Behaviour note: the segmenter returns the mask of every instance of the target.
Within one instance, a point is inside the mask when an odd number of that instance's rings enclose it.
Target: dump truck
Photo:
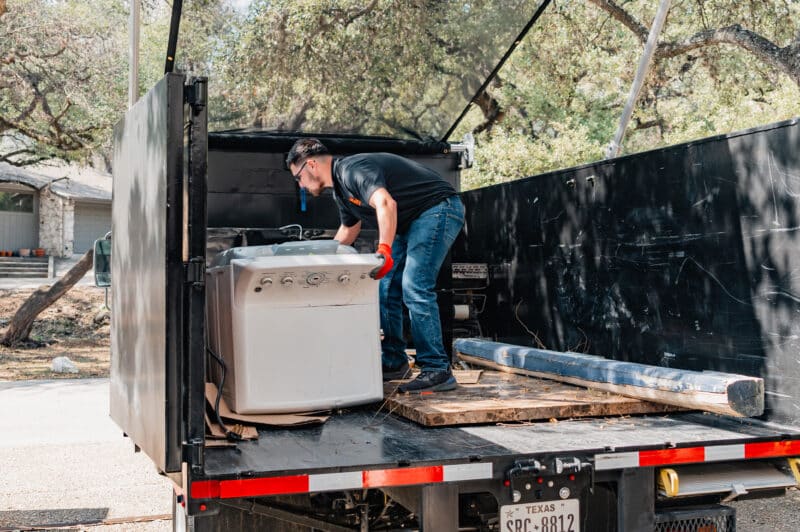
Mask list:
[[[129,438],[173,483],[174,530],[381,530],[559,532],[673,530],[734,531],[735,511],[723,503],[738,498],[780,496],[800,481],[800,364],[798,360],[800,289],[797,278],[800,207],[800,123],[792,120],[461,192],[467,223],[439,277],[439,303],[446,340],[469,337],[554,350],[588,352],[616,360],[684,370],[736,373],[765,379],[765,409],[759,417],[738,417],[684,410],[637,415],[616,415],[427,426],[398,415],[380,402],[334,410],[325,423],[287,427],[258,427],[258,438],[216,447],[208,446],[206,386],[216,371],[209,355],[209,329],[215,325],[206,308],[207,268],[221,249],[331,238],[340,222],[331,197],[306,197],[285,169],[285,154],[299,137],[318,136],[336,156],[366,152],[394,152],[435,169],[457,187],[474,154],[470,142],[450,141],[451,123],[437,122],[431,132],[436,140],[334,131],[208,130],[210,79],[169,72],[126,113],[114,130],[111,280],[113,305],[110,415]],[[511,17],[504,48],[491,55],[499,66],[548,5],[545,1]],[[375,229],[366,228],[354,246],[365,254],[374,250]],[[466,100],[441,106],[454,123],[461,119]],[[266,337],[263,356],[290,357],[295,353],[273,353]],[[486,73],[483,88],[497,71]]]

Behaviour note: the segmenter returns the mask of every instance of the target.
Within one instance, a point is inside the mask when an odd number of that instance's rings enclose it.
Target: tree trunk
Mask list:
[[[42,286],[30,295],[20,307],[12,318],[0,343],[5,346],[10,346],[28,340],[33,324],[38,315],[50,306],[62,296],[87,273],[93,264],[93,249],[89,249],[81,258],[64,276],[51,286]]]

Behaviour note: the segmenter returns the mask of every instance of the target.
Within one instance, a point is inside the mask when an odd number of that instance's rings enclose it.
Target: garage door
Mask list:
[[[75,210],[74,227],[74,242],[73,247],[74,253],[82,254],[91,249],[96,239],[101,238],[111,229],[111,209],[110,205],[85,204],[76,204]]]

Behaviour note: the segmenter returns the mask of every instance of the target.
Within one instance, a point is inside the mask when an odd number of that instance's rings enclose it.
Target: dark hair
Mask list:
[[[329,155],[330,153],[328,149],[317,138],[303,138],[297,140],[288,153],[286,160],[286,165],[288,169],[291,164],[298,164],[300,161],[316,155]]]

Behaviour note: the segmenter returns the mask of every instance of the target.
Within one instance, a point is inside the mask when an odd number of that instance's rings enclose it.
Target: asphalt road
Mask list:
[[[108,417],[108,379],[0,382],[0,470],[2,474],[0,485],[0,529],[51,526],[112,520],[120,524],[90,528],[97,531],[124,530],[150,531],[171,529],[171,522],[163,517],[171,512],[172,483],[157,473],[149,459],[141,453],[134,453],[133,444]]]
[[[171,521],[164,517],[171,512],[171,482],[158,474],[145,454],[134,453],[132,443],[108,417],[108,379],[85,379],[80,380],[0,382],[0,530],[84,524],[69,528],[102,532],[122,531],[157,532],[171,530]],[[739,532],[795,532],[800,530],[800,493],[795,489],[786,497],[731,503],[737,510],[737,528]],[[89,525],[104,520],[116,523],[112,525]]]

